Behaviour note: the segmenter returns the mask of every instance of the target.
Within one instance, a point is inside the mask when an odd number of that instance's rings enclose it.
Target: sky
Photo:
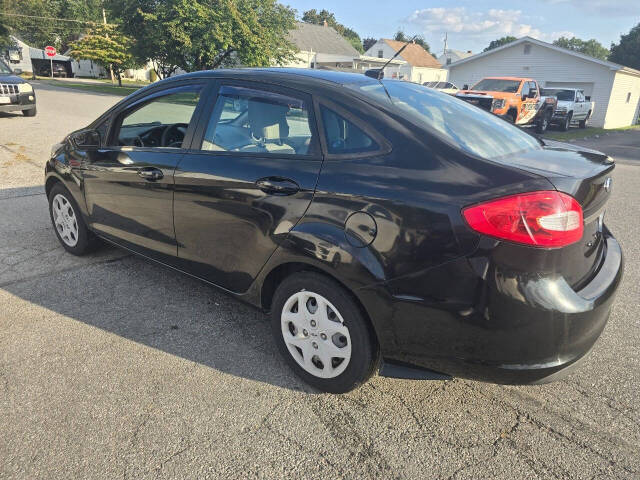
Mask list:
[[[334,13],[338,22],[354,29],[361,37],[390,38],[399,28],[409,35],[422,34],[430,45],[432,52],[442,53],[445,31],[448,37],[448,48],[476,52],[482,51],[492,40],[507,35],[518,37],[527,35],[550,42],[561,36],[578,37],[584,40],[594,38],[608,48],[640,21],[640,0],[541,0],[535,1],[513,0],[494,0],[490,2],[459,0],[454,2],[406,0],[392,1],[356,0],[280,0],[298,11],[299,16],[307,9],[326,9]]]

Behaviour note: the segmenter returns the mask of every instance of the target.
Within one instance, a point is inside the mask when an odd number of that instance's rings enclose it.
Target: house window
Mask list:
[[[450,65],[452,62],[452,61],[451,57],[447,57],[449,58],[446,58],[446,65]]]
[[[378,58],[384,58],[383,55],[384,54],[383,50],[378,50]]]
[[[631,97],[631,92],[628,92],[626,100],[626,103],[630,103]]]
[[[524,55],[529,55],[531,51],[531,45],[529,44],[525,44],[524,47]]]

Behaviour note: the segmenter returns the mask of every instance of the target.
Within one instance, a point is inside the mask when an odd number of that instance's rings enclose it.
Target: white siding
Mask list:
[[[612,91],[610,96],[604,128],[614,128],[636,124],[640,110],[640,77],[620,71],[616,73]]]
[[[587,83],[593,83],[593,90],[591,94],[591,99],[595,104],[595,112],[590,124],[595,127],[601,127],[605,126],[605,120],[609,98],[615,74],[609,67],[531,43],[529,54],[524,54],[525,44],[522,43],[473,60],[449,65],[449,80],[460,87],[466,84],[472,85],[484,77],[491,76],[507,76],[528,77],[536,80],[544,87],[547,82],[561,82],[566,85],[575,82],[577,86]]]
[[[385,78],[401,78],[412,82],[423,83],[429,81],[447,81],[448,71],[444,69],[424,67],[414,67],[407,63],[403,65],[390,65],[385,68]],[[391,59],[397,52],[384,41],[378,41],[363,54],[363,55],[378,58],[379,51],[382,50],[384,59]],[[400,55],[395,59],[407,61]]]

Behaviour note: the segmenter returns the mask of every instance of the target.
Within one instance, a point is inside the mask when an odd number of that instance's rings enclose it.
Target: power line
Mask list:
[[[16,17],[33,19],[46,20],[52,20],[70,22],[86,24],[101,24],[101,22],[87,21],[71,19],[66,19],[57,17],[53,17],[39,16],[19,14],[7,12],[0,11],[0,15],[12,17]],[[117,26],[117,24],[104,24],[106,25],[113,26]]]

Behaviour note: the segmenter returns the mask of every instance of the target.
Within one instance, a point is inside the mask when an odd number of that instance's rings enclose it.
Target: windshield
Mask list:
[[[576,93],[572,90],[547,89],[543,90],[545,96],[556,96],[559,101],[573,101]]]
[[[450,142],[472,154],[488,159],[492,159],[523,151],[541,148],[540,143],[533,137],[494,115],[449,95],[412,83],[384,79],[383,84],[351,84],[347,86],[386,103],[390,102],[400,110],[404,117],[416,124],[436,132]],[[385,94],[385,88],[389,95]]]
[[[519,86],[521,82],[516,80],[495,79],[487,78],[482,80],[472,87],[472,90],[487,91],[491,91],[511,93],[517,93]]]
[[[0,74],[8,74],[12,73],[11,69],[1,60],[0,61]]]

